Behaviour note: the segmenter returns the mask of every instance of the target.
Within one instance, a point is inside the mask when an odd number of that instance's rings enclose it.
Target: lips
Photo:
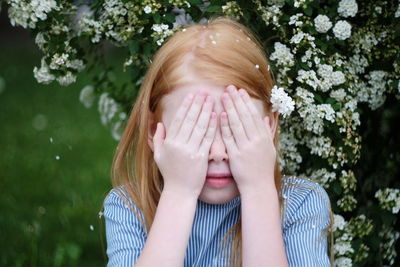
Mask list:
[[[205,184],[206,184],[210,187],[217,189],[221,189],[227,187],[228,185],[233,183],[234,181],[233,177],[230,174],[226,173],[217,174],[215,173],[211,173],[213,174],[208,174],[207,179],[206,177]]]
[[[232,178],[232,175],[229,173],[209,173],[206,178],[215,178],[213,179],[220,178]]]

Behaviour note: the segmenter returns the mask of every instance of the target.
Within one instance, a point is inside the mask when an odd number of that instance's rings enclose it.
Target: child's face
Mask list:
[[[208,159],[209,163],[208,164],[207,174],[214,173],[226,173],[231,174],[229,166],[229,156],[221,135],[220,119],[219,118],[220,114],[224,109],[221,97],[224,91],[224,87],[215,85],[201,80],[194,80],[191,84],[175,88],[170,94],[164,96],[161,101],[161,104],[163,108],[162,121],[166,128],[166,133],[173,119],[185,96],[190,92],[194,93],[199,92],[204,92],[213,97],[214,101],[213,111],[216,112],[218,119],[217,131],[213,142],[210,148]],[[227,202],[239,196],[239,191],[233,179],[228,184],[222,187],[215,187],[207,183],[204,184],[202,191],[199,197],[199,199],[207,203],[214,204],[219,204]],[[260,100],[252,98],[255,105],[264,118],[267,115],[263,108],[263,104]]]

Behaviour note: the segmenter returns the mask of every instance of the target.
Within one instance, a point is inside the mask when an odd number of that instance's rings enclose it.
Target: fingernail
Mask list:
[[[234,92],[236,90],[235,86],[231,85],[230,84],[227,88],[228,91],[230,92]]]

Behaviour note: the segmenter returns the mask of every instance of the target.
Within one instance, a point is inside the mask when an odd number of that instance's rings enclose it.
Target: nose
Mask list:
[[[218,124],[213,142],[210,147],[209,156],[208,160],[210,161],[221,162],[225,160],[226,161],[228,160],[228,156],[227,151],[225,145],[225,143],[223,142],[221,130],[219,124]]]

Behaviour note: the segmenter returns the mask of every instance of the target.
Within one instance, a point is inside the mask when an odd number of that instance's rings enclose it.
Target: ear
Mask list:
[[[270,128],[272,136],[273,137],[274,137],[277,129],[278,121],[278,117],[279,113],[277,112],[272,112],[272,113],[264,117],[264,122],[268,128]]]
[[[154,146],[153,137],[155,133],[157,124],[154,121],[154,117],[153,113],[150,113],[149,121],[148,126],[148,136],[147,141],[148,139],[148,144],[153,152],[154,154]]]

